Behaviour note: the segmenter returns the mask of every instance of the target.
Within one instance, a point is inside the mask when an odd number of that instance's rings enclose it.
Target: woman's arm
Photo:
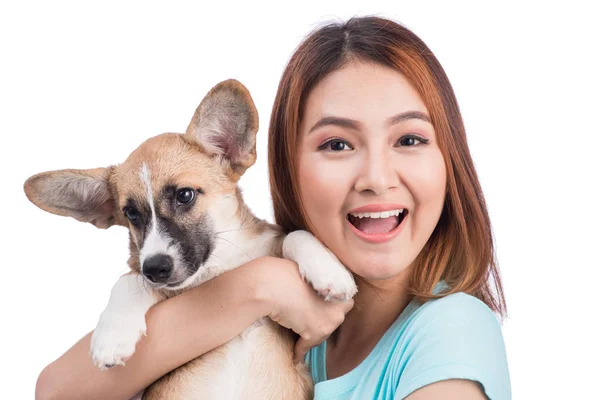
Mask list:
[[[241,333],[256,320],[269,313],[268,305],[260,290],[266,259],[259,258],[188,291],[153,306],[146,315],[147,335],[138,342],[134,355],[127,361],[125,366],[118,366],[102,372],[94,366],[89,354],[91,333],[84,337],[58,359],[46,367],[39,376],[36,388],[36,399],[128,399],[171,370],[225,343]]]
[[[213,279],[197,287],[151,307],[146,315],[147,335],[140,340],[133,355],[124,366],[117,366],[103,372],[94,366],[89,353],[91,333],[83,338],[58,359],[46,367],[39,376],[36,389],[36,399],[128,399],[168,372],[205,353],[227,342],[238,335],[259,318],[267,316],[298,333],[300,337],[296,345],[296,359],[300,360],[308,349],[321,343],[343,322],[345,315],[353,306],[353,301],[339,302],[324,302],[300,276],[297,264],[288,260],[272,257],[260,257]]]
[[[487,400],[487,396],[486,396],[478,383],[470,380],[452,379],[433,383],[417,390],[405,398],[405,400],[434,400],[438,399],[451,400]]]

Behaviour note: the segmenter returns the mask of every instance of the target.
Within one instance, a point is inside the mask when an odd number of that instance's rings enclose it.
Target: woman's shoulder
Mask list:
[[[483,302],[479,299],[471,295],[461,292],[451,294],[438,299],[431,300],[419,306],[415,313],[413,320],[419,324],[430,325],[432,322],[436,324],[446,324],[450,323],[458,328],[467,324],[475,324],[475,327],[499,330],[500,326],[498,319],[491,309]]]
[[[464,293],[455,293],[420,305],[413,311],[397,344],[395,357],[397,365],[402,366],[398,379],[398,390],[407,395],[411,392],[430,383],[447,379],[467,379],[479,382],[483,387],[488,397],[492,399],[510,399],[510,383],[504,342],[500,325],[496,316],[487,305],[475,297]]]
[[[414,350],[435,352],[437,359],[444,358],[446,362],[459,362],[477,367],[492,361],[496,362],[500,356],[505,359],[505,347],[501,328],[498,318],[487,305],[477,298],[471,295],[463,293],[454,293],[441,298],[428,301],[418,307],[413,313],[405,329],[404,337],[410,338],[411,345]]]

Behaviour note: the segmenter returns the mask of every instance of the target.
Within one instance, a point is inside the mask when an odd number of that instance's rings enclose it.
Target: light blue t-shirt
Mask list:
[[[400,400],[422,387],[435,382],[448,379],[466,379],[479,382],[490,400],[511,400],[511,389],[504,343],[499,322],[491,310],[477,298],[463,293],[456,293],[443,298],[429,301],[423,304],[412,300],[383,336],[368,356],[355,368],[343,376],[328,380],[326,374],[326,341],[309,351],[306,356],[315,384],[314,400],[354,400],[387,399]],[[435,293],[442,288],[438,283]]]

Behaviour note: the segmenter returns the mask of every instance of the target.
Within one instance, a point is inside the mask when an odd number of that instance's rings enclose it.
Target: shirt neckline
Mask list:
[[[419,305],[414,298],[404,309],[390,327],[386,331],[368,355],[362,360],[360,364],[345,374],[332,379],[327,379],[327,361],[326,357],[327,351],[327,341],[323,342],[322,355],[323,376],[325,380],[316,384],[322,386],[328,386],[335,389],[336,393],[338,390],[345,391],[350,390],[359,383],[359,377],[365,373],[367,368],[373,364],[373,360],[381,353],[380,350],[386,343],[389,337],[396,329],[398,325],[402,324],[405,320]]]
[[[327,379],[327,361],[326,357],[327,351],[327,340],[323,342],[322,351],[322,376],[326,379],[315,385],[315,390],[319,389],[320,395],[332,396],[351,391],[360,382],[359,378],[365,374],[367,369],[374,364],[374,359],[381,354],[380,349],[388,342],[389,338],[397,329],[421,304],[416,299],[412,299],[393,323],[387,330],[364,360],[357,366],[345,374],[332,379]],[[443,281],[441,281],[436,284],[432,294],[437,294],[446,288],[447,284]]]

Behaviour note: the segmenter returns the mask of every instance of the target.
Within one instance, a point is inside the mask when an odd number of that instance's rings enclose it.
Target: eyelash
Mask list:
[[[345,140],[340,138],[332,138],[321,144],[317,149],[321,151],[326,150],[333,152],[339,152],[342,150],[336,150],[326,149],[326,147],[332,143],[337,142],[341,142],[351,147],[349,143]],[[412,138],[420,142],[421,145],[429,143],[429,140],[420,137],[415,135],[407,135],[400,138],[397,142],[398,142],[404,139],[408,139]],[[403,147],[415,147],[419,144],[411,146],[400,146]]]

